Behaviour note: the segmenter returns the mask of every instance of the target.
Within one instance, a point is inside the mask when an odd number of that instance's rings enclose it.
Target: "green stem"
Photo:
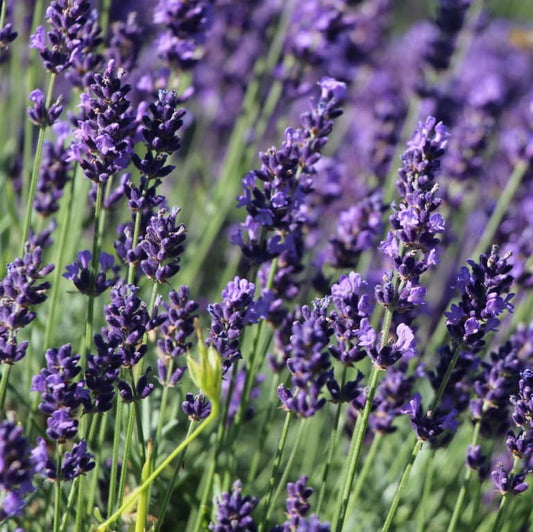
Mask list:
[[[7,385],[12,366],[9,364],[3,364],[4,370],[1,377],[0,384],[0,417],[3,417]]]
[[[424,486],[418,519],[417,532],[423,532],[428,529],[426,528],[427,512],[427,504],[431,493],[433,476],[435,467],[435,450],[432,449],[430,455],[428,462],[429,462],[426,470],[426,474],[424,480]]]
[[[123,504],[123,500],[125,489],[126,480],[128,471],[128,463],[131,447],[133,429],[135,422],[135,411],[133,405],[130,405],[128,420],[128,424],[126,430],[125,444],[124,451],[124,457],[122,462],[122,466],[119,485],[117,501],[118,501],[118,504]]]
[[[185,450],[180,456],[180,458],[176,466],[170,483],[169,488],[164,490],[164,497],[161,505],[161,509],[159,514],[157,523],[156,528],[156,532],[159,532],[163,523],[167,508],[173,491],[175,487],[184,458],[186,453],[185,454]],[[195,421],[191,421],[187,430],[186,439],[189,438],[194,428]]]
[[[354,488],[349,501],[347,515],[351,515],[357,503],[360,493],[365,485],[368,474],[372,468],[374,461],[374,459],[381,444],[383,437],[382,433],[376,433],[364,462],[363,466],[359,474]]]
[[[78,493],[78,485],[82,477],[80,476],[75,478],[68,497],[67,506],[63,514],[60,527],[59,532],[64,532],[66,528],[68,519],[74,505],[75,500]]]
[[[417,439],[409,461],[404,471],[403,475],[388,513],[384,527],[382,532],[386,532],[390,528],[402,494],[407,482],[410,473],[414,463],[422,446],[422,442]],[[447,386],[451,375],[455,367],[461,351],[458,346],[454,346],[453,356],[443,379],[435,397],[433,405],[427,412],[427,417],[432,417],[440,402]]]
[[[504,514],[508,501],[508,493],[504,493],[502,497],[495,520],[491,528],[491,532],[500,532]]]
[[[101,32],[105,43],[107,41],[107,37],[109,25],[109,18],[112,0],[103,0],[103,2],[100,20]]]
[[[342,490],[339,498],[332,530],[339,532],[343,529],[346,512],[360,452],[366,431],[375,393],[377,388],[378,379],[380,370],[377,366],[373,365],[371,373],[365,405],[359,426],[354,431],[349,453],[349,464],[344,477]],[[392,313],[387,312],[387,315]]]
[[[320,485],[320,490],[316,510],[317,515],[321,515],[320,513],[321,507],[325,497],[327,482],[334,454],[337,447],[337,443],[342,406],[342,402],[337,405],[337,406],[333,425],[330,436],[328,447],[328,453],[324,468]],[[345,383],[347,370],[347,366],[344,366],[341,380],[343,387]]]
[[[259,528],[259,532],[263,532],[267,524],[270,511],[270,506],[272,499],[276,482],[277,482],[280,465],[287,438],[292,417],[292,412],[288,410],[282,430],[278,446],[274,460],[271,474],[269,482],[269,488],[265,503],[264,518]]]
[[[472,254],[475,258],[481,253],[486,252],[509,206],[511,200],[515,195],[526,172],[529,167],[528,163],[524,161],[519,161],[515,166],[512,173],[503,190],[499,196],[497,204],[475,249]]]
[[[277,387],[279,383],[279,373],[275,373],[270,392],[267,411],[265,420],[261,426],[261,430],[256,448],[247,478],[251,481],[255,480],[261,457],[262,457],[267,438],[271,431],[274,413],[277,409]]]
[[[276,504],[276,502],[285,486],[289,474],[296,455],[298,451],[301,440],[309,418],[301,418],[298,432],[295,440],[293,443],[291,453],[284,468],[282,475],[278,483],[278,486],[267,508],[267,512],[265,520],[268,523]]]
[[[179,454],[203,432],[208,425],[212,423],[218,414],[218,404],[213,401],[212,406],[212,410],[210,414],[190,435],[147,477],[145,481],[132,492],[122,506],[103,523],[97,528],[97,532],[103,532],[124,513],[127,509],[131,507],[144,490],[149,487],[152,483],[171,463]]]
[[[24,255],[26,242],[27,242],[30,229],[32,216],[34,199],[37,183],[42,154],[44,139],[46,128],[42,127],[39,130],[38,141],[33,166],[28,195],[28,199],[25,219],[23,232],[21,242],[21,249],[20,254],[22,258]],[[47,109],[50,107],[56,76],[53,72],[50,77],[47,93],[45,105]]]
[[[462,483],[459,493],[457,497],[451,519],[448,527],[447,532],[453,532],[457,524],[464,500],[466,493],[467,488],[471,478],[473,470],[467,467]],[[478,420],[475,424],[474,429],[473,435],[471,443],[472,448],[476,447],[479,436],[481,424]]]
[[[112,459],[111,471],[107,510],[107,514],[110,515],[113,511],[115,503],[116,486],[117,482],[117,476],[119,453],[119,449],[121,433],[121,426],[123,407],[123,401],[120,399],[117,400],[116,408],[114,432],[113,440]]]
[[[389,530],[396,512],[401,496],[406,485],[412,468],[415,461],[422,447],[422,440],[417,440],[412,452],[411,456],[402,476],[393,501],[386,519],[385,523],[383,527],[382,532],[386,532]]]
[[[62,450],[62,446],[63,445],[59,444],[57,450],[57,460],[56,471],[55,492],[54,509],[53,530],[55,532],[59,532],[60,526],[60,519],[61,511],[60,513],[61,493],[61,468]]]

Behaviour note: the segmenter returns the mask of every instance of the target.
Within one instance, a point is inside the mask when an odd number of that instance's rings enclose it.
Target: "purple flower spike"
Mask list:
[[[506,471],[502,463],[497,463],[495,469],[490,473],[495,487],[502,495],[508,493],[515,495],[519,494],[528,489],[529,485],[524,480],[526,476],[526,473],[521,473],[513,474]]]
[[[211,411],[211,405],[208,399],[204,396],[200,394],[195,396],[191,393],[187,393],[185,399],[185,400],[182,404],[183,412],[188,416],[189,420],[197,422],[208,417]]]
[[[71,452],[66,452],[61,468],[61,472],[63,480],[71,480],[92,470],[95,467],[94,456],[87,452],[87,445],[84,439],[82,440],[73,446]]]
[[[91,274],[91,266],[92,256],[90,251],[86,250],[79,253],[77,261],[71,264],[66,266],[66,272],[63,277],[72,281],[81,294],[96,297],[112,286],[117,282],[119,267],[114,265],[114,257],[104,252],[100,253],[100,272],[97,273],[95,279]],[[112,273],[113,277],[109,279],[106,278],[108,272]]]
[[[29,98],[33,103],[33,107],[28,108],[28,115],[31,121],[37,126],[41,128],[51,127],[56,121],[63,110],[62,100],[63,100],[62,94],[58,97],[55,103],[51,105],[49,109],[46,108],[44,95],[41,90],[37,89],[32,91]]]
[[[254,520],[250,515],[258,503],[258,499],[252,497],[248,495],[243,497],[242,494],[242,483],[238,480],[233,484],[231,493],[224,492],[216,502],[217,508],[216,519],[216,523],[209,523],[209,530],[216,532],[243,531],[253,532],[257,531],[257,526]]]
[[[513,266],[508,261],[509,253],[500,258],[498,246],[493,246],[490,254],[482,254],[479,259],[479,264],[469,259],[470,271],[465,267],[462,268],[458,277],[457,283],[462,293],[461,300],[458,305],[453,304],[446,314],[447,319],[446,323],[448,331],[453,341],[462,348],[472,353],[476,353],[482,350],[485,344],[484,339],[487,332],[496,330],[500,322],[499,315],[505,310],[512,311],[513,307],[511,300],[515,294],[507,294],[514,278],[509,274]]]
[[[24,436],[22,426],[17,426],[13,422],[5,420],[0,423],[0,486],[3,496],[0,500],[0,521],[16,515],[21,515],[25,503],[23,497],[33,491],[32,479],[34,471],[34,467],[30,448],[27,440]]]
[[[411,310],[424,302],[425,290],[420,284],[420,275],[430,268],[438,264],[437,246],[440,242],[436,235],[444,231],[444,221],[441,215],[435,212],[442,200],[437,197],[438,185],[434,183],[435,177],[440,168],[440,160],[444,154],[448,142],[449,134],[447,128],[441,122],[437,123],[435,118],[430,116],[425,122],[420,124],[413,137],[407,144],[407,148],[402,157],[402,167],[398,173],[397,187],[402,199],[399,205],[393,204],[394,213],[389,219],[391,229],[380,247],[381,251],[392,259],[394,269],[400,281],[394,282],[394,275],[387,275],[384,285],[377,285],[375,292],[378,300],[384,307],[401,312]]]
[[[86,177],[95,183],[105,183],[113,175],[127,167],[131,159],[132,147],[133,118],[129,111],[129,101],[125,98],[131,87],[121,81],[125,74],[123,70],[115,68],[114,60],[110,60],[105,71],[101,74],[94,74],[94,82],[90,84],[89,90],[81,95],[82,118],[78,120],[78,128],[74,133],[75,139],[72,144],[70,159],[79,162]]]

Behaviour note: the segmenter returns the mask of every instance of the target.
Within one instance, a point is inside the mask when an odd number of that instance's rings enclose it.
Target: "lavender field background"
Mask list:
[[[283,532],[464,531],[525,532],[533,529],[530,477],[533,465],[533,4],[524,1],[440,0],[395,2],[391,0],[131,0],[2,0],[0,14],[0,531],[268,531]]]

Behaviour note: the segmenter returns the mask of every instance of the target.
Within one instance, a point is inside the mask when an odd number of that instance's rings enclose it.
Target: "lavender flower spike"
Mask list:
[[[216,532],[242,531],[253,532],[257,531],[257,526],[250,514],[258,503],[258,499],[252,497],[248,495],[243,497],[242,494],[242,483],[238,480],[233,484],[231,493],[224,492],[216,502],[217,508],[216,519],[216,523],[210,523],[209,530]]]

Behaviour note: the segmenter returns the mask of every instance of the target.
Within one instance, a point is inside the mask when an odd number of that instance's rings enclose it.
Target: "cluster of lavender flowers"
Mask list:
[[[134,0],[94,2],[86,0],[0,0],[0,389],[0,529],[106,530],[122,528],[134,514],[138,529],[302,531],[409,528],[433,529],[449,518],[448,530],[512,530],[515,523],[532,527],[533,516],[525,495],[533,467],[533,170],[533,25],[493,18],[481,1],[434,0],[433,19],[410,24],[411,0],[399,11],[390,0],[256,0]],[[413,464],[426,446],[427,478]]]

